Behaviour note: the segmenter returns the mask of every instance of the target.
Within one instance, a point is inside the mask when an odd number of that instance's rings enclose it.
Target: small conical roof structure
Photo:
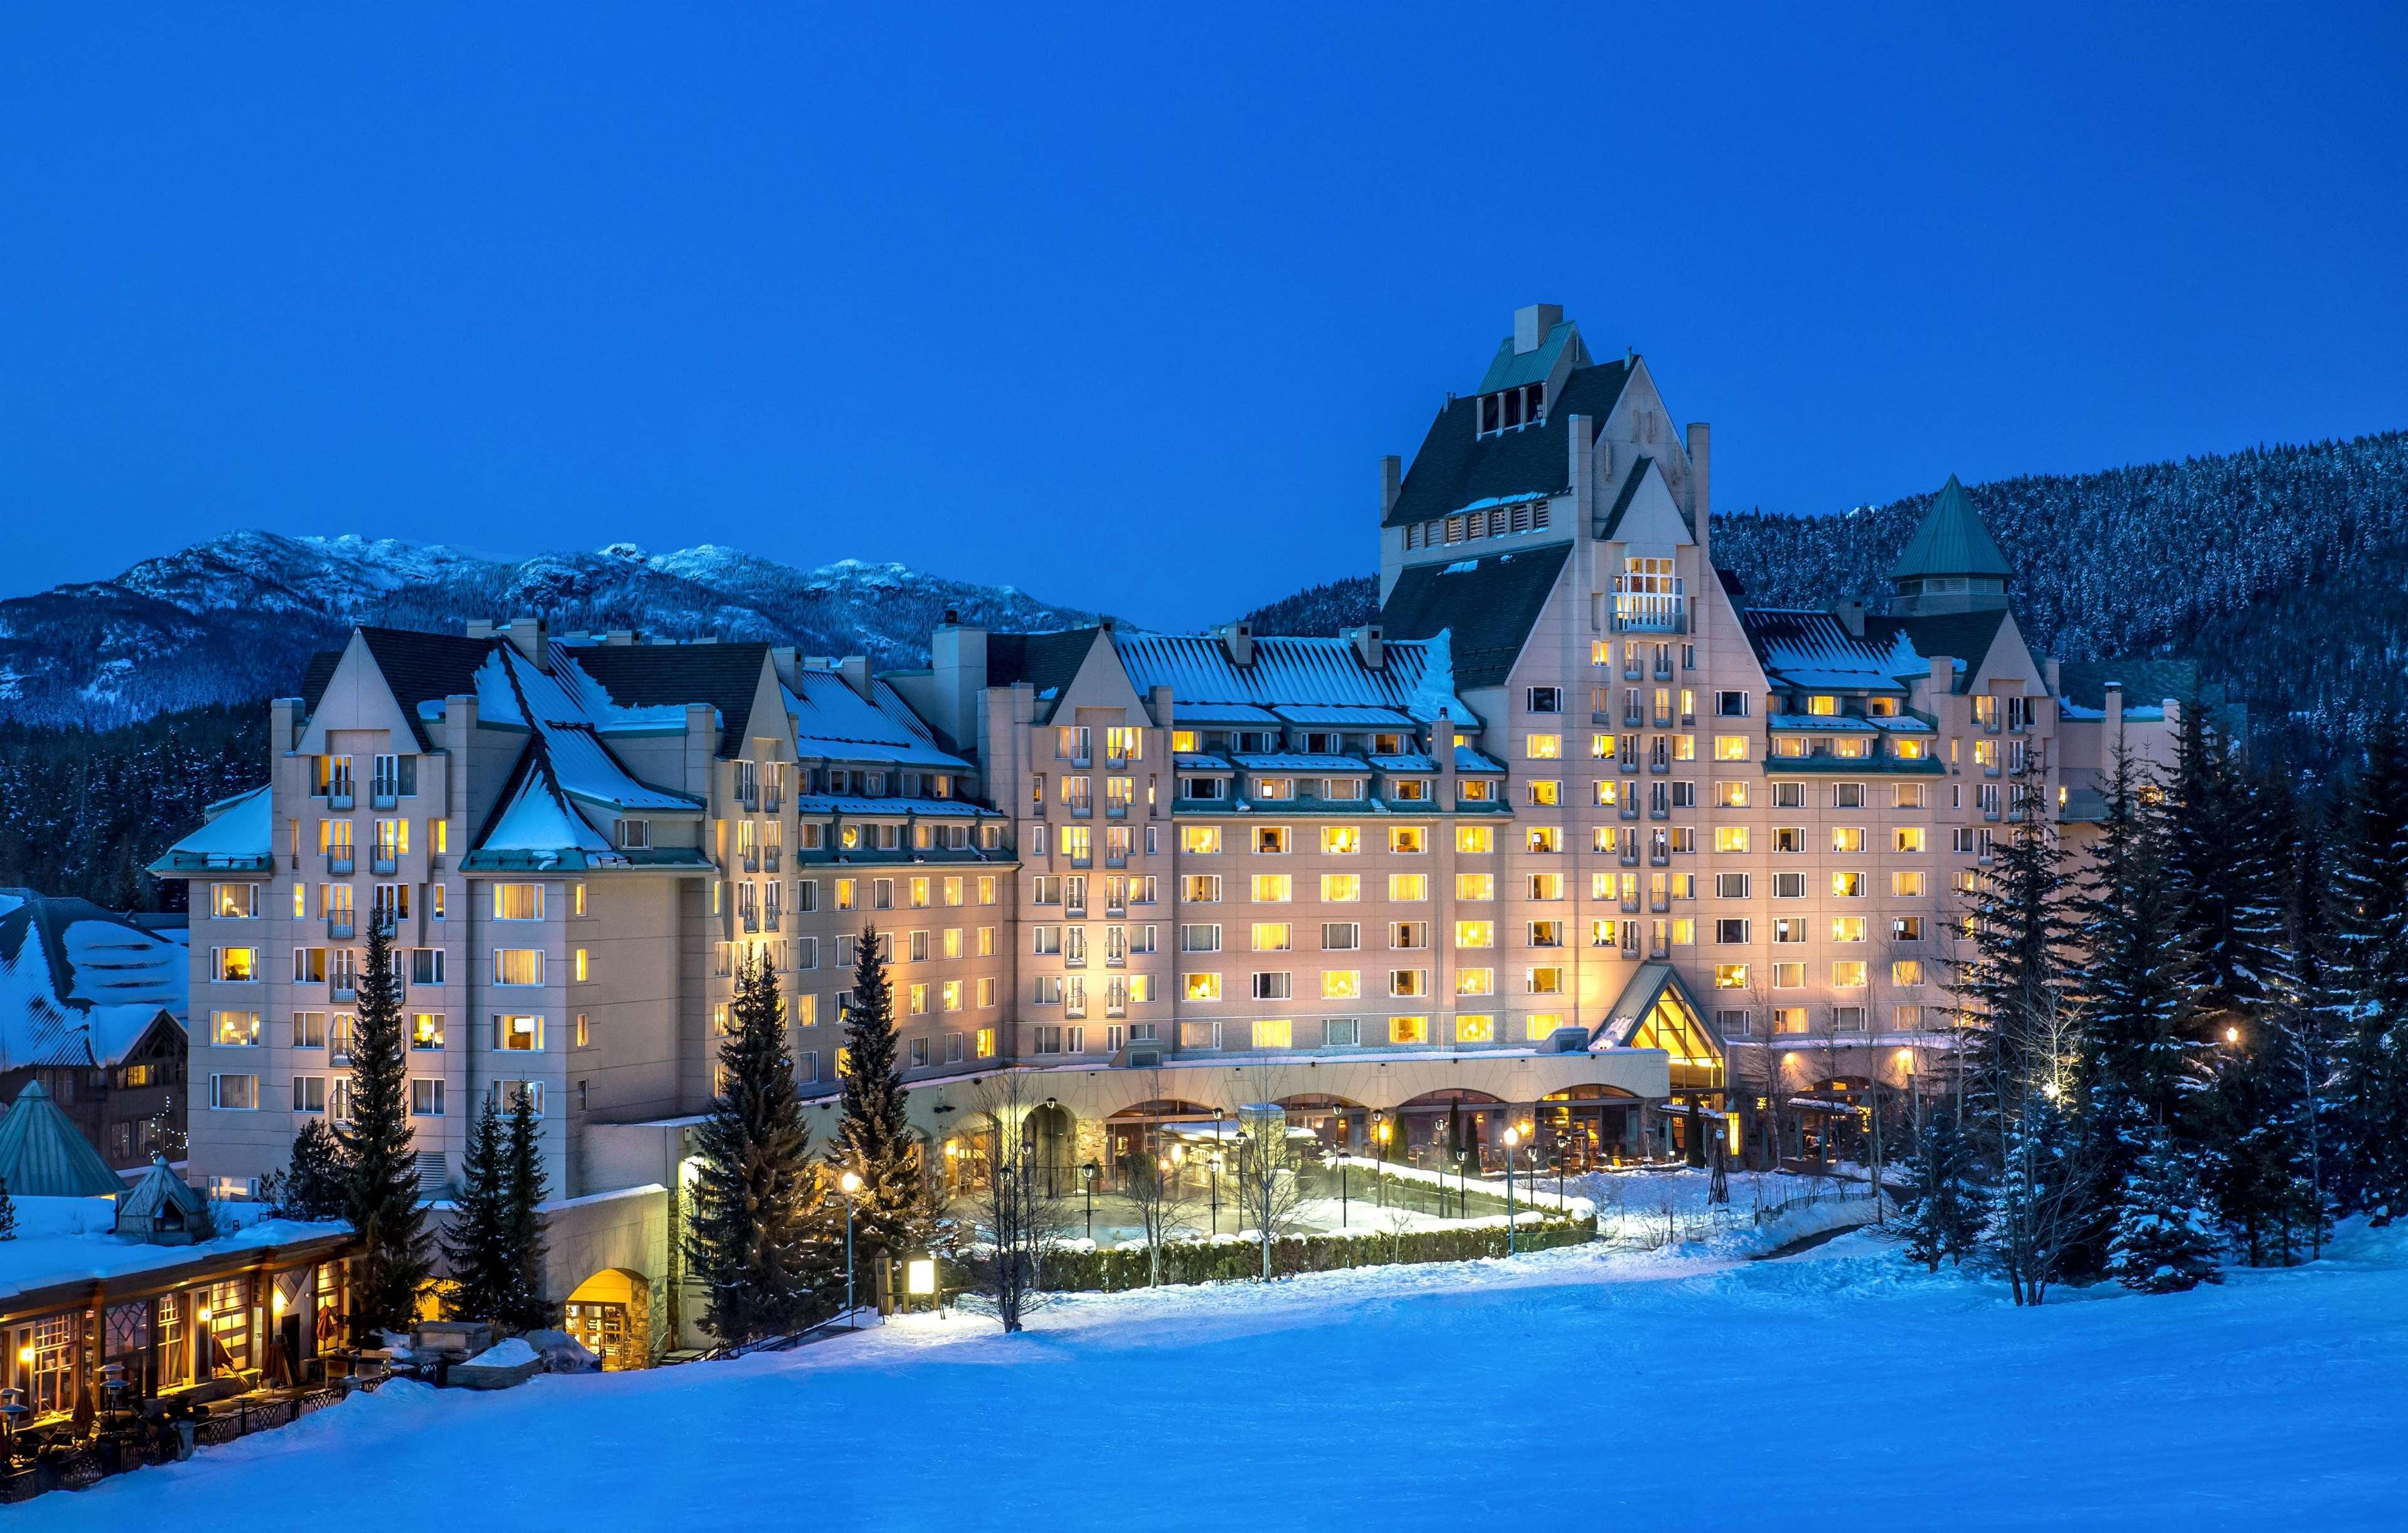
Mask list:
[[[1952,474],[1939,492],[1888,574],[1893,580],[1945,576],[1984,576],[2004,578],[2012,574],[2008,560],[1984,524],[1957,477]]]
[[[28,1083],[0,1124],[0,1174],[12,1196],[111,1196],[124,1190],[124,1183],[55,1103],[37,1079]]]
[[[116,1233],[157,1243],[184,1243],[206,1236],[208,1220],[206,1198],[178,1177],[162,1154],[154,1153],[150,1167],[135,1185],[119,1196]]]

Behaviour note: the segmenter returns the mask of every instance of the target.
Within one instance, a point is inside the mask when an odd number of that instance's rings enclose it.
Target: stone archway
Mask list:
[[[624,1268],[604,1268],[580,1283],[565,1304],[564,1328],[600,1358],[606,1371],[649,1368],[652,1360],[651,1284],[643,1275]]]

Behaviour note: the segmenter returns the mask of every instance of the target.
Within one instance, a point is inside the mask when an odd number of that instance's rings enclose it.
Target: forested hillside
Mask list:
[[[180,910],[184,893],[181,883],[161,884],[141,870],[171,842],[199,824],[208,804],[265,781],[268,713],[265,705],[223,705],[159,715],[145,722],[104,731],[0,723],[0,886],[28,886],[47,894],[80,895],[115,910]]]
[[[2016,569],[2013,605],[2034,648],[2075,660],[2179,652],[2195,656],[2248,704],[2260,742],[2316,756],[2403,698],[2402,655],[2408,652],[2408,432],[2268,449],[2077,475],[2021,477],[1971,487],[1971,497]],[[1755,510],[1715,517],[1715,561],[1743,582],[1751,604],[1815,606],[1875,589],[1929,500],[1923,495],[1831,516],[1798,517]],[[1330,634],[1376,616],[1376,580],[1367,577],[1321,584],[1248,614],[1261,633]]]

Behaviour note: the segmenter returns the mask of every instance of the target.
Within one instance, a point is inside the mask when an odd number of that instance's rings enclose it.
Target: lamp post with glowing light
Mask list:
[[[1099,1169],[1097,1162],[1091,1158],[1081,1166],[1080,1172],[1085,1197],[1085,1215],[1086,1239],[1093,1241],[1093,1196],[1094,1187]]]
[[[848,1328],[857,1328],[857,1317],[855,1311],[855,1282],[853,1225],[853,1198],[862,1185],[862,1179],[849,1168],[839,1176],[838,1184],[846,1204],[846,1268]]]
[[[1389,1119],[1383,1117],[1376,1125],[1376,1136],[1380,1149],[1379,1158],[1382,1165],[1382,1173],[1378,1180],[1379,1202],[1381,1207],[1385,1208],[1385,1183],[1384,1169],[1389,1158],[1389,1147],[1392,1135],[1392,1125]]]
[[[1516,1253],[1515,1211],[1513,1182],[1513,1155],[1521,1139],[1519,1128],[1508,1125],[1502,1136],[1506,1151],[1509,1255]]]
[[[1218,1177],[1223,1166],[1223,1156],[1217,1150],[1210,1158],[1208,1164],[1208,1181],[1213,1236],[1218,1236]]]

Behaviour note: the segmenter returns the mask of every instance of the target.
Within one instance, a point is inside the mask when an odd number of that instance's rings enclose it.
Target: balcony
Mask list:
[[[1106,867],[1111,868],[1125,868],[1128,866],[1129,858],[1126,853],[1108,853],[1105,859]]]
[[[1670,592],[1661,589],[1666,582],[1662,577],[1635,580],[1627,576],[1614,579],[1612,629],[1624,633],[1684,633],[1687,632],[1684,581],[1677,578],[1670,579]]]
[[[380,782],[372,785],[371,803],[373,810],[389,811],[397,808],[398,793],[397,783]]]
[[[1113,771],[1122,771],[1126,769],[1129,764],[1129,758],[1124,754],[1118,754],[1108,752],[1105,760],[1106,769]]]
[[[775,814],[781,811],[783,800],[783,793],[774,790],[764,794],[762,800],[762,812]]]
[[[1092,756],[1082,753],[1070,758],[1069,765],[1076,769],[1089,769],[1092,766]]]
[[[758,934],[761,930],[761,917],[757,911],[747,910],[738,912],[738,922],[740,930],[746,933]]]
[[[358,998],[356,975],[338,975],[329,981],[329,998],[332,1003],[345,1005],[355,1004]]]
[[[353,852],[348,848],[329,850],[326,855],[327,870],[330,876],[350,876],[355,872],[356,867]]]
[[[1093,815],[1092,802],[1072,802],[1068,808],[1073,819],[1091,819]]]
[[[1080,854],[1073,854],[1068,858],[1070,867],[1081,869],[1090,868],[1093,865],[1093,859],[1091,855]]]
[[[349,914],[339,915],[329,915],[326,919],[326,934],[330,941],[350,941],[356,938],[357,930],[354,917]]]
[[[773,909],[765,911],[762,917],[762,929],[768,933],[779,933],[781,929],[782,915],[781,910]]]
[[[781,871],[781,851],[775,847],[764,848],[762,855],[763,869],[772,874]]]
[[[1106,818],[1125,820],[1129,811],[1127,804],[1121,802],[1110,802],[1106,807]]]
[[[391,849],[380,849],[371,854],[371,874],[381,876],[392,876],[397,871],[397,856]]]
[[[738,858],[741,870],[748,872],[757,872],[761,870],[761,858],[758,851],[742,852]]]
[[[350,810],[355,808],[355,795],[351,784],[338,784],[328,787],[327,803],[329,810]]]

